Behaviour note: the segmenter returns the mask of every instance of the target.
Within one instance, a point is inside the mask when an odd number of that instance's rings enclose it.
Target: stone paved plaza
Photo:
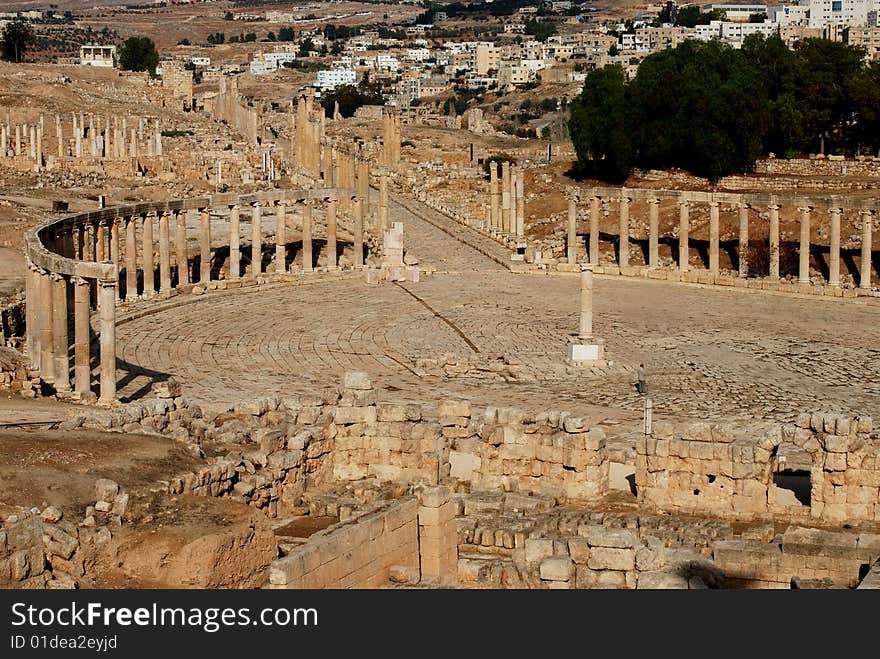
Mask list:
[[[123,398],[144,395],[154,374],[171,374],[180,379],[189,398],[202,403],[223,403],[271,393],[314,393],[317,386],[334,385],[345,370],[367,370],[390,399],[436,391],[436,397],[464,395],[481,404],[518,406],[526,409],[611,407],[607,414],[634,421],[641,416],[641,402],[634,390],[635,368],[645,362],[657,416],[790,420],[797,409],[820,408],[880,415],[879,351],[873,347],[879,313],[877,307],[730,290],[706,289],[635,279],[596,277],[595,333],[607,340],[608,367],[601,369],[575,369],[564,365],[567,338],[577,329],[578,280],[575,275],[517,275],[449,234],[465,230],[416,202],[406,202],[420,217],[393,203],[391,220],[404,222],[406,249],[436,273],[419,283],[369,285],[357,277],[189,298],[186,303],[125,323],[119,326],[120,394]],[[442,372],[431,360],[445,356],[456,365]],[[484,250],[490,254],[495,245],[487,241]],[[484,240],[474,233],[470,242]]]

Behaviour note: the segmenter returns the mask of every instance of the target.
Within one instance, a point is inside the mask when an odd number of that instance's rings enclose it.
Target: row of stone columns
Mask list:
[[[872,277],[872,249],[873,211],[861,210],[862,239],[861,246],[860,288],[870,288]],[[829,248],[830,253],[828,285],[840,286],[840,236],[841,208],[829,208],[830,231]],[[780,256],[779,205],[771,204],[767,206],[769,230],[768,245],[770,278],[778,279],[780,275]],[[720,271],[720,201],[708,201],[709,211],[709,272],[717,275]],[[799,212],[800,224],[799,283],[809,283],[810,229],[812,207],[800,207]],[[679,236],[678,268],[682,273],[689,270],[690,207],[696,202],[679,199]],[[629,267],[630,197],[623,196],[617,200],[619,204],[619,249],[618,266]],[[737,205],[739,228],[739,277],[748,277],[749,214],[750,204],[741,203]],[[655,269],[659,263],[659,198],[648,198],[649,230],[648,266]],[[594,195],[590,200],[588,261],[595,266],[599,263],[599,220],[601,199]],[[577,203],[572,197],[568,210],[567,261],[572,264],[576,263],[577,223]]]
[[[98,280],[49,272],[30,263],[27,284],[27,345],[32,367],[40,370],[41,378],[62,395],[73,391],[80,399],[91,393],[91,351],[90,302],[92,281],[97,285],[100,316],[100,399],[105,402],[113,401],[116,393],[115,312],[117,285],[115,280]],[[72,387],[70,377],[68,322],[68,298],[72,286],[74,324],[74,374]]]
[[[524,233],[524,191],[523,178],[524,172],[519,168],[506,161],[502,162],[501,169],[501,188],[499,192],[498,163],[492,160],[489,165],[490,169],[490,203],[489,218],[490,228],[496,235],[522,237]]]
[[[138,298],[138,271],[144,272],[142,296],[151,297],[157,293],[153,274],[155,270],[154,212],[122,218],[125,228],[124,266],[126,271],[126,300],[132,301]],[[175,252],[179,286],[189,284],[189,268],[186,211],[166,211],[158,216],[159,236],[158,242],[160,293],[170,292],[171,288],[171,217],[175,216]],[[211,281],[212,248],[211,209],[199,209],[199,284]],[[252,260],[250,277],[256,277],[263,273],[262,255],[263,241],[263,202],[253,202],[251,206],[251,246]],[[229,219],[229,276],[233,281],[239,278],[241,260],[240,205],[233,204],[228,207]],[[287,203],[276,203],[275,208],[275,272],[280,273],[286,272],[287,242]],[[316,204],[316,200],[303,200],[302,205],[302,270],[310,272],[313,268],[313,208]],[[326,200],[325,205],[328,267],[337,268],[337,236],[338,204],[337,200]],[[354,243],[355,260],[360,253],[359,263],[363,264],[363,200],[358,197],[354,207]],[[109,234],[118,236],[117,222],[113,222]],[[138,224],[141,228],[139,241]]]

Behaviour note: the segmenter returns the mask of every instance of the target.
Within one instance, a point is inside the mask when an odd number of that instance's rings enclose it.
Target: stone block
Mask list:
[[[633,570],[635,567],[635,553],[633,549],[610,548],[594,546],[591,547],[588,565],[591,569],[602,570]]]
[[[637,589],[678,590],[687,590],[690,586],[687,578],[674,572],[660,571],[649,571],[638,574]]]
[[[566,556],[548,556],[541,561],[539,571],[542,580],[553,581],[570,581],[574,574],[574,565],[571,559]]]
[[[525,558],[528,563],[535,563],[543,561],[544,559],[553,555],[554,551],[553,540],[550,538],[528,538],[525,542]]]
[[[438,402],[437,412],[439,417],[463,417],[469,419],[471,416],[471,403],[467,401],[451,399],[445,399]]]
[[[96,500],[100,502],[101,501],[112,502],[120,489],[117,483],[111,480],[102,478],[95,481],[95,486]]]
[[[571,559],[577,564],[587,564],[589,557],[590,550],[588,541],[584,538],[577,537],[579,538],[569,538],[568,543],[568,549]]]
[[[455,451],[450,451],[449,455],[450,473],[450,477],[465,481],[471,481],[480,470],[482,462],[481,458],[476,455]]]
[[[585,537],[590,546],[594,547],[617,548],[627,549],[632,548],[638,545],[638,540],[635,534],[631,531],[627,529],[621,529],[609,528],[599,525],[581,525],[578,529],[578,536]]]
[[[153,382],[152,389],[158,398],[163,399],[171,399],[179,397],[182,395],[182,388],[178,380],[173,377],[170,377],[163,381]]]
[[[373,406],[367,407],[339,407],[335,409],[334,416],[335,423],[343,425],[347,424],[362,423],[375,423],[377,420],[377,409]]]

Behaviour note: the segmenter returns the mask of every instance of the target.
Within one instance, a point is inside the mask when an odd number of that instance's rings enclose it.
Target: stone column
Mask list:
[[[743,278],[748,276],[749,229],[748,204],[741,202],[738,209],[739,221],[739,239],[738,243],[739,257],[739,276]]]
[[[189,280],[187,240],[186,221],[187,213],[184,211],[175,211],[176,224],[175,251],[178,273],[178,286],[189,285]]]
[[[369,216],[370,210],[369,194],[370,194],[369,164],[366,159],[359,160],[358,171],[358,195],[361,199],[363,217]]]
[[[799,207],[800,221],[800,235],[799,258],[799,283],[806,284],[810,283],[809,263],[810,259],[810,207]]]
[[[251,240],[251,275],[254,279],[262,273],[262,228],[261,224],[262,216],[262,208],[260,200],[252,203],[251,226],[252,231]]]
[[[327,224],[326,229],[326,237],[327,267],[333,269],[337,269],[337,200],[331,199],[327,202],[326,211]]]
[[[41,303],[37,309],[37,316],[39,331],[41,379],[51,384],[55,381],[54,373],[55,369],[54,353],[55,355],[53,325],[53,315],[52,310],[54,301],[52,275],[48,271],[40,270],[39,275],[39,299]]]
[[[40,365],[39,352],[39,337],[37,309],[42,303],[39,297],[39,271],[28,258],[27,262],[28,268],[25,281],[26,287],[26,302],[25,306],[26,320],[26,349],[31,369],[39,369]]]
[[[62,275],[53,273],[51,277],[52,283],[52,327],[54,354],[54,386],[57,392],[65,392],[70,391],[68,345],[67,289],[66,277]]]
[[[229,263],[229,276],[231,280],[238,280],[240,277],[240,210],[238,204],[231,204],[229,208],[230,236],[229,239],[230,250]]]
[[[839,208],[829,208],[831,226],[830,233],[829,276],[829,286],[836,287],[840,287],[840,230],[841,214],[842,210]]]
[[[211,238],[210,215],[210,210],[206,208],[199,209],[200,217],[200,273],[199,284],[204,286],[210,281],[211,265]]]
[[[275,206],[275,239],[276,243],[275,268],[277,273],[282,274],[286,272],[286,206],[284,201],[279,201]]]
[[[115,218],[111,221],[110,228],[110,261],[119,268],[121,258],[120,257],[120,238],[119,234],[121,221],[125,221],[121,218]]]
[[[498,163],[494,160],[490,162],[490,222],[489,231],[494,233],[500,230],[501,226],[500,210],[499,206],[498,173]]]
[[[29,127],[29,137],[28,154],[31,159],[34,160],[36,159],[36,126],[33,125]]]
[[[57,150],[57,156],[61,157],[64,155],[63,148],[63,133],[61,119],[60,115],[56,115],[56,128]]]
[[[100,309],[100,402],[108,404],[115,400],[116,394],[116,347],[115,324],[115,300],[117,296],[115,281],[110,280],[106,281],[99,281]]]
[[[304,203],[302,217],[302,268],[304,272],[311,272],[313,268],[312,235],[312,207],[314,202],[308,198]],[[380,207],[380,215],[381,213],[381,205]]]
[[[709,270],[711,274],[716,275],[719,273],[720,249],[720,219],[719,202],[710,200],[709,205],[710,216],[709,239]]]
[[[383,172],[380,179],[379,222],[378,232],[381,236],[388,227],[389,215],[388,202],[388,174]]]
[[[96,229],[96,249],[95,260],[99,262],[107,261],[107,239],[106,220],[100,220]]]
[[[38,126],[36,130],[36,146],[35,161],[38,167],[42,170],[43,164],[43,129]]]
[[[170,293],[171,289],[170,239],[170,229],[169,225],[170,211],[163,211],[159,217],[159,250],[160,272],[160,292],[164,294]]]
[[[872,267],[872,211],[862,210],[860,214],[862,221],[862,239],[861,250],[860,281],[859,286],[863,289],[871,289]]]
[[[625,196],[620,199],[619,232],[619,265],[621,268],[629,266],[629,207],[630,199]]]
[[[504,234],[509,234],[511,223],[510,220],[511,203],[510,192],[510,163],[506,161],[502,162],[502,187],[501,191],[502,203],[502,224],[501,229]]]
[[[21,126],[17,125],[15,127],[15,137],[13,147],[13,151],[15,156],[21,156]]]
[[[689,202],[686,200],[679,200],[680,215],[679,220],[679,270],[682,272],[687,272],[689,268]]]
[[[591,267],[582,268],[580,280],[580,310],[578,338],[583,341],[588,341],[592,339],[593,333],[593,272]]]
[[[143,277],[144,279],[143,292],[144,297],[148,298],[155,295],[154,247],[153,228],[153,212],[143,214]]]
[[[89,306],[90,296],[89,281],[81,277],[72,277],[74,292],[74,390],[81,397],[90,392],[91,382],[90,355],[90,310]]]
[[[575,264],[577,256],[576,252],[577,242],[577,235],[576,231],[577,225],[577,204],[574,197],[569,197],[568,204],[568,225],[567,248],[567,261],[569,265]]]
[[[518,218],[517,205],[518,201],[517,194],[517,186],[518,168],[515,166],[511,166],[509,189],[510,206],[509,233],[514,236],[517,235],[518,225]]]
[[[524,237],[524,215],[525,211],[524,196],[524,178],[525,174],[524,169],[519,168],[516,179],[516,197],[517,201],[516,206],[516,233],[517,237]]]
[[[131,301],[136,300],[138,296],[137,287],[136,228],[136,216],[126,217],[126,243],[125,254],[126,276],[126,300]]]
[[[593,196],[590,200],[589,258],[590,265],[599,265],[599,246],[600,232],[599,227],[600,201],[599,197]]]
[[[358,196],[355,202],[354,211],[354,267],[360,269],[364,264],[364,197]]]
[[[649,248],[648,253],[649,262],[648,264],[650,268],[657,268],[659,264],[659,199],[655,198],[650,198],[647,200],[649,213]]]
[[[769,207],[769,277],[773,279],[779,279],[779,274],[780,249],[779,240],[779,206],[772,203]]]

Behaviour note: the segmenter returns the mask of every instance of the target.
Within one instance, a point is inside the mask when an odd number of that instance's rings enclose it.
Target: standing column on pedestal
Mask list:
[[[833,208],[829,210],[831,226],[830,233],[829,276],[829,285],[835,287],[840,287],[840,236],[841,208]]]
[[[160,271],[160,292],[167,295],[171,290],[170,238],[170,211],[163,211],[159,217],[159,249]]]
[[[55,366],[54,356],[55,352],[53,334],[53,304],[54,300],[52,276],[48,271],[41,270],[39,274],[39,298],[41,303],[37,310],[37,316],[39,331],[41,379],[51,384],[55,382],[54,374]]]
[[[186,225],[187,213],[184,211],[175,211],[175,217],[176,221],[175,252],[178,274],[178,286],[189,285],[189,273]]]
[[[710,200],[709,205],[710,216],[709,237],[709,270],[711,274],[718,275],[720,268],[719,262],[720,258],[720,219],[719,202]]]
[[[593,336],[593,265],[581,264],[580,289],[580,308],[578,334],[576,339],[568,342],[568,360],[575,365],[586,365],[604,360],[604,341]]]
[[[620,200],[619,217],[619,267],[629,267],[629,209],[630,199],[624,195]]]
[[[153,232],[153,212],[143,214],[143,243],[142,248],[143,252],[143,295],[148,298],[155,295],[154,243]]]
[[[650,268],[657,268],[659,264],[659,199],[655,198],[650,198],[647,200],[649,213],[649,239],[648,264]]]
[[[689,268],[689,202],[686,200],[680,200],[679,205],[680,214],[679,221],[679,270],[682,272],[687,272]]]
[[[211,239],[210,210],[206,208],[199,209],[200,217],[200,274],[199,283],[203,285],[207,284],[210,280],[211,268]]]
[[[261,202],[257,201],[252,204],[251,227],[251,277],[258,277],[262,272],[262,225],[261,227],[262,211]]]
[[[506,161],[502,161],[502,184],[501,188],[502,206],[501,215],[502,223],[501,229],[504,234],[509,234],[511,225],[510,216],[511,207],[510,190],[510,163]]]
[[[70,390],[68,344],[67,288],[67,281],[65,276],[58,274],[52,274],[52,290],[53,294],[52,307],[52,326],[54,353],[54,386],[57,392],[66,392]]]
[[[518,222],[518,217],[517,204],[518,200],[517,193],[517,188],[518,168],[515,166],[511,166],[509,198],[510,198],[510,221],[509,231],[512,236],[517,236]]]
[[[590,200],[590,221],[589,236],[589,263],[592,265],[599,265],[599,246],[600,232],[599,227],[600,201],[599,197],[593,196]]]
[[[872,261],[872,211],[862,210],[860,214],[862,221],[862,239],[861,250],[860,281],[859,286],[863,289],[871,289]]]
[[[115,280],[103,281],[99,282],[100,305],[100,401],[107,404],[116,399],[116,347],[115,324],[115,301],[117,296]]]
[[[516,197],[517,201],[516,206],[516,235],[521,239],[524,235],[524,217],[525,213],[524,192],[524,179],[525,173],[524,169],[519,168],[517,173],[515,189],[516,189]]]
[[[230,234],[229,239],[230,252],[229,261],[229,276],[231,280],[238,280],[240,277],[240,211],[238,205],[232,203],[229,207]]]
[[[769,207],[769,277],[773,279],[779,279],[779,274],[780,249],[779,240],[779,206],[772,203]]]
[[[303,206],[302,223],[302,269],[306,272],[311,272],[313,268],[312,235],[312,210],[313,200],[306,200]]]
[[[282,274],[286,272],[286,206],[284,201],[279,201],[275,206],[275,234],[276,242],[275,269],[277,273]]]
[[[337,267],[337,200],[331,199],[327,202],[326,219],[327,217],[326,237],[327,267],[334,269],[338,268]]]
[[[500,230],[500,214],[498,192],[498,162],[493,160],[489,163],[490,169],[490,221],[489,232],[495,232]]]
[[[130,301],[137,299],[138,295],[137,289],[136,228],[136,216],[126,217],[126,243],[125,254],[126,276],[126,300]]]
[[[90,355],[90,310],[89,306],[90,296],[89,283],[87,279],[80,277],[73,277],[72,282],[74,289],[74,391],[81,397],[90,392],[91,382]]]
[[[799,258],[799,283],[806,284],[810,284],[809,260],[810,262],[810,217],[811,207],[799,207],[800,221],[800,235]]]
[[[581,272],[579,328],[578,337],[581,341],[588,341],[592,339],[593,333],[593,272],[591,268],[583,268]]]
[[[364,264],[364,201],[363,197],[358,196],[355,202],[354,213],[354,268],[361,268]]]
[[[739,256],[739,276],[743,278],[747,277],[749,266],[748,262],[749,248],[749,221],[748,212],[749,208],[748,204],[741,202],[738,209],[739,221],[739,240],[738,244]]]
[[[572,195],[568,201],[568,221],[567,248],[567,261],[569,265],[575,264],[577,257],[577,235],[576,231],[577,227],[577,204],[575,199]]]

